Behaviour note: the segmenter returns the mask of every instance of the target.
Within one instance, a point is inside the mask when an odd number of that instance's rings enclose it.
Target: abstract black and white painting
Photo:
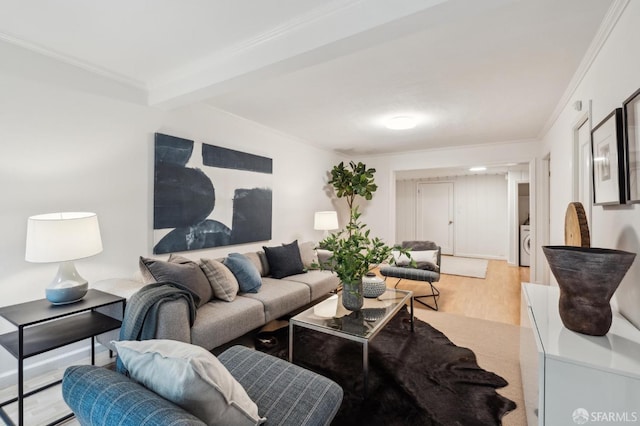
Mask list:
[[[170,253],[267,240],[271,240],[272,204],[272,159],[177,137],[155,133],[154,183],[154,254]]]

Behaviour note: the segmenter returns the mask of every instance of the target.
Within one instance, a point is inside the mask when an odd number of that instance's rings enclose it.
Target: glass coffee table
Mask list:
[[[393,289],[387,289],[385,293],[376,298],[364,298],[364,304],[360,311],[350,311],[342,306],[342,291],[338,295],[333,295],[293,317],[289,321],[289,361],[293,363],[294,351],[294,333],[295,327],[302,327],[361,343],[363,348],[363,365],[364,393],[366,397],[368,381],[368,344],[396,314],[408,303],[410,307],[411,331],[414,332],[413,293],[409,291]]]

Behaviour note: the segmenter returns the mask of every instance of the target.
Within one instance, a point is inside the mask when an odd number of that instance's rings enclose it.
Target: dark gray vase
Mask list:
[[[610,300],[628,270],[633,262],[636,255],[625,251],[599,248],[564,246],[543,246],[543,250],[553,274],[558,282],[560,290],[559,311],[561,319],[565,327],[573,331],[594,336],[603,336],[609,331],[612,321],[612,315]]]
[[[361,309],[363,305],[363,284],[361,279],[356,282],[350,283],[343,283],[342,302],[343,306],[348,310],[353,311],[357,311]]]

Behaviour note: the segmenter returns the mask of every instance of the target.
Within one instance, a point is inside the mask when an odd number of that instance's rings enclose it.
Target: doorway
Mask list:
[[[416,239],[421,240],[438,241],[440,243],[442,254],[454,255],[454,232],[453,223],[454,215],[454,186],[453,182],[421,182],[417,184],[416,223]]]
[[[518,214],[519,250],[519,266],[524,266],[529,267],[531,262],[531,240],[530,235],[531,231],[530,224],[530,188],[528,182],[524,182],[517,185],[518,191]]]
[[[574,170],[573,195],[573,200],[581,202],[585,210],[587,218],[587,222],[591,224],[592,186],[592,174],[591,169],[592,165],[591,138],[591,122],[590,118],[591,102],[589,100],[589,108],[578,120],[575,124],[573,129],[574,135],[574,144],[573,163],[577,165]]]

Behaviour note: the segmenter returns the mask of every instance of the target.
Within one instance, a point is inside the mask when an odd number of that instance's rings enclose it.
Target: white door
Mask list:
[[[454,184],[451,182],[438,182],[428,183],[422,182],[417,185],[416,240],[427,240],[432,241],[441,246],[442,254],[454,254]]]

